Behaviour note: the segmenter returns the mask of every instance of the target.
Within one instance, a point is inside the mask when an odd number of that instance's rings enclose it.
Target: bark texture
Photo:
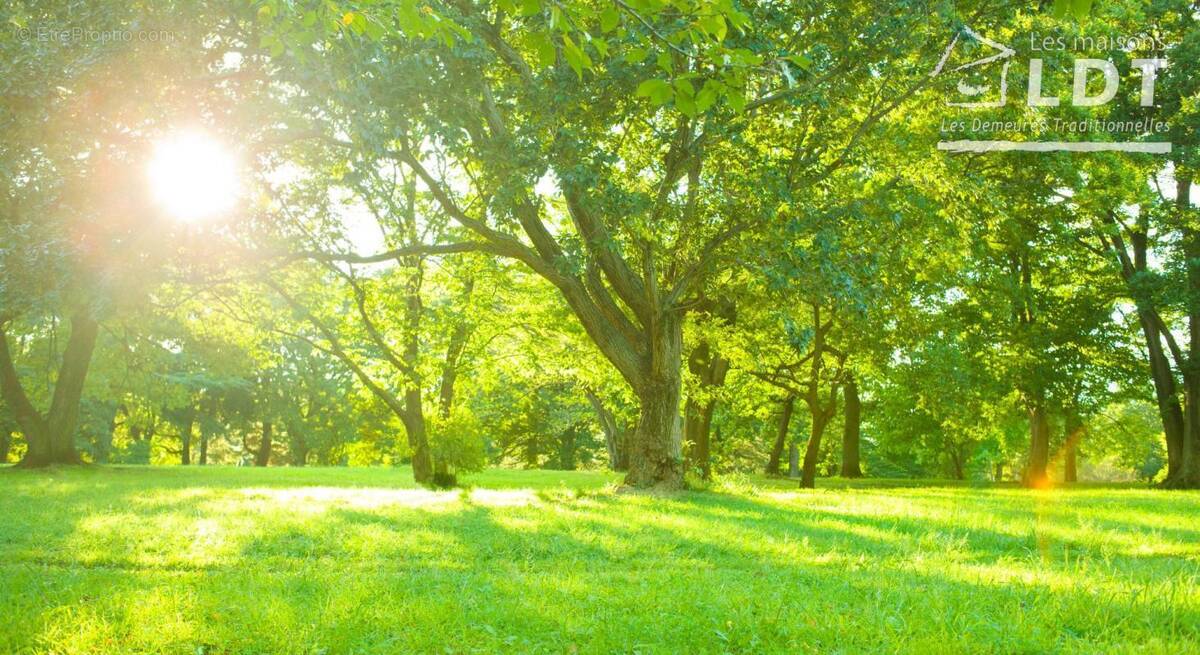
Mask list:
[[[1031,401],[1028,409],[1030,441],[1029,456],[1023,479],[1023,484],[1028,487],[1044,487],[1049,481],[1047,470],[1049,459],[1049,427],[1046,409],[1042,400],[1038,398]]]
[[[273,423],[270,421],[263,421],[261,425],[261,437],[254,456],[254,465],[258,467],[264,467],[268,466],[271,456],[273,441]]]
[[[53,464],[75,464],[81,461],[74,442],[83,388],[94,350],[99,327],[89,310],[84,309],[73,314],[70,320],[70,334],[59,368],[48,411],[43,414],[32,405],[17,374],[4,326],[0,324],[0,391],[26,441],[27,450],[20,464],[25,467],[38,467]]]
[[[848,376],[844,388],[844,398],[845,402],[842,450],[841,476],[847,478],[859,478],[863,476],[860,460],[861,424],[861,401],[859,397],[857,383],[853,376]]]
[[[791,419],[794,411],[795,395],[790,393],[782,402],[779,420],[776,432],[776,437],[766,466],[765,473],[770,476],[779,476],[782,455],[789,434]]]

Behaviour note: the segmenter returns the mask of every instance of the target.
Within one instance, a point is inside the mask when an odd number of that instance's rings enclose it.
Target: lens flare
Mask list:
[[[148,169],[149,182],[154,198],[164,210],[177,219],[188,222],[209,218],[231,210],[240,190],[236,161],[231,152],[215,139],[199,132],[185,132],[166,137],[156,145]]]

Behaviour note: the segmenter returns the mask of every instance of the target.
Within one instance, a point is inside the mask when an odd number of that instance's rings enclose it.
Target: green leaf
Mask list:
[[[368,38],[373,41],[379,41],[386,31],[383,25],[376,19],[371,19],[366,22],[365,33]]]
[[[703,30],[719,42],[723,41],[727,33],[727,25],[723,16],[719,14],[715,14],[704,17],[700,21],[700,25]]]
[[[732,89],[727,92],[726,99],[729,105],[734,111],[739,112],[743,110],[747,103],[746,99],[740,90]]]
[[[648,57],[648,51],[644,48],[635,46],[626,51],[624,58],[626,62],[633,63],[633,64],[640,63]]]
[[[668,53],[664,52],[659,54],[656,60],[656,63],[658,67],[669,75],[673,73],[673,67],[671,57]]]
[[[521,7],[521,15],[526,17],[535,15],[541,12],[541,5],[539,0],[523,0]]]
[[[590,57],[571,39],[569,35],[564,33],[562,38],[564,48],[563,52],[568,64],[576,73],[581,80],[584,68],[591,68],[592,64]]]
[[[680,78],[676,80],[674,84],[676,108],[689,117],[693,117],[698,114],[698,109],[695,97],[695,91],[694,87],[689,80]]]
[[[1092,8],[1093,0],[1072,0],[1072,10],[1077,20],[1081,21],[1087,18]]]
[[[696,96],[696,104],[698,111],[702,112],[706,111],[714,105],[719,97],[721,92],[721,84],[714,80],[707,80],[704,84],[700,91]]]
[[[810,71],[813,63],[811,59],[805,55],[801,54],[790,56],[787,59],[805,71]]]
[[[613,30],[620,22],[620,15],[615,6],[609,6],[601,13],[600,20],[600,28],[603,33],[607,33]]]
[[[674,91],[670,83],[662,79],[650,79],[642,82],[637,88],[636,95],[640,97],[648,97],[654,105],[659,105],[666,104],[674,95]]]
[[[1052,8],[1052,15],[1056,18],[1063,18],[1067,15],[1072,0],[1054,0]]]
[[[594,37],[589,42],[592,46],[602,58],[607,58],[609,49],[608,43],[604,38]]]
[[[549,36],[541,32],[535,32],[530,35],[530,45],[536,54],[539,67],[543,68],[547,68],[553,65],[556,59],[556,50]]]

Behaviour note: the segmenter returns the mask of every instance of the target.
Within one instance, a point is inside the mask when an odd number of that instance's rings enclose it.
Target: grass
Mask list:
[[[42,472],[0,470],[0,652],[9,653],[703,653],[1047,653],[1200,653],[1200,495],[1139,489],[1081,488],[1034,492],[1012,488],[855,486],[800,491],[778,481],[745,481],[672,497],[615,494],[609,473],[491,471],[468,478],[472,491],[432,492],[414,488],[407,469],[267,469],[114,467]]]

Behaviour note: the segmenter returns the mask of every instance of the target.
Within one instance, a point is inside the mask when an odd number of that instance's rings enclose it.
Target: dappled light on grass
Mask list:
[[[429,507],[458,501],[459,495],[456,491],[432,491],[424,489],[350,489],[323,487],[301,487],[292,489],[248,488],[239,491],[250,500],[261,500],[303,512],[324,512],[334,505],[364,508],[375,508],[395,505],[407,507]]]
[[[444,507],[462,501],[465,494],[470,503],[484,506],[507,507],[534,505],[540,502],[538,495],[531,489],[474,489],[465,491],[453,490],[436,491],[423,489],[343,488],[325,487],[302,487],[291,489],[253,488],[240,489],[240,493],[253,500],[263,500],[281,504],[301,512],[323,512],[334,506],[365,508],[399,507],[426,508]]]
[[[834,493],[781,491],[749,482],[737,492],[684,493],[667,498],[613,494],[602,477],[572,476],[552,472],[489,472],[477,477],[498,483],[451,491],[429,491],[404,483],[404,472],[343,469],[280,471],[277,480],[248,469],[128,469],[116,473],[81,470],[45,476],[15,471],[0,478],[0,610],[11,628],[0,632],[0,652],[427,652],[453,642],[463,652],[958,652],[969,640],[981,652],[1134,652],[1179,652],[1178,646],[1200,647],[1200,594],[1197,577],[1200,497],[1151,495],[1139,490],[1056,490],[1045,495],[1018,489],[847,488]],[[45,514],[22,511],[34,496],[51,500]],[[89,475],[105,482],[96,493],[70,482]],[[1161,634],[1176,634],[1175,651],[1153,645]]]

